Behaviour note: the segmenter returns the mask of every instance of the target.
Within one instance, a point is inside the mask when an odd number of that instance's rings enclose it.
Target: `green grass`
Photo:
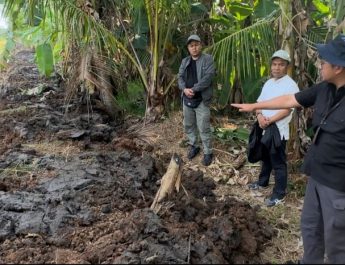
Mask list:
[[[240,127],[235,129],[219,128],[215,128],[214,135],[220,140],[224,142],[241,141],[245,144],[248,140],[249,136],[250,133],[248,129],[241,127]]]
[[[131,115],[143,117],[145,113],[145,105],[144,89],[140,82],[136,81],[128,82],[127,89],[120,92],[116,97],[116,101],[119,107],[125,111],[126,113]]]

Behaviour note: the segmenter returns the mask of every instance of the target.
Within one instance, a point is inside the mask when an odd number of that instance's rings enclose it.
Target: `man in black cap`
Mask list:
[[[211,144],[212,133],[210,123],[210,110],[209,106],[211,102],[213,92],[212,83],[215,73],[214,61],[212,56],[208,54],[202,53],[202,47],[200,37],[196,35],[190,35],[187,40],[187,47],[190,55],[183,59],[179,69],[178,78],[178,84],[182,94],[183,102],[184,129],[189,141],[190,148],[187,157],[191,160],[200,152],[200,148],[197,143],[197,132],[198,130],[202,141],[204,155],[203,164],[206,166],[210,165],[213,159],[213,154]]]
[[[345,36],[341,34],[327,44],[318,44],[317,48],[321,62],[321,70],[322,82],[295,94],[283,96],[270,100],[252,104],[231,104],[242,112],[249,112],[258,109],[275,109],[295,107],[314,107],[312,124],[314,131],[313,141],[304,160],[303,171],[309,176],[304,201],[301,220],[301,230],[303,239],[304,253],[302,263],[309,264],[321,264],[325,262],[325,253],[330,264],[343,264],[345,260]]]

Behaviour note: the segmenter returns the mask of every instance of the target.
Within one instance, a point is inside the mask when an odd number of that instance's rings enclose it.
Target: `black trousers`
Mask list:
[[[274,152],[270,152],[267,148],[263,146],[263,156],[261,170],[259,177],[259,186],[268,186],[270,177],[272,170],[274,170],[275,174],[275,185],[273,190],[272,197],[276,198],[281,199],[286,195],[287,181],[287,173],[286,150],[286,140],[282,140],[280,147],[276,148]]]

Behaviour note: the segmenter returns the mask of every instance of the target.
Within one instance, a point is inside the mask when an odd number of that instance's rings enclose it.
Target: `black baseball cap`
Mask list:
[[[319,54],[319,56],[321,59],[326,61],[331,64],[339,66],[345,67],[345,35],[341,34],[340,33],[337,37],[330,41],[326,44],[316,44],[317,49]]]

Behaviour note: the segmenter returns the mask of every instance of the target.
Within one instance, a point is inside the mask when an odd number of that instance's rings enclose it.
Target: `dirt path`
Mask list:
[[[273,209],[261,208],[263,199],[267,194],[251,193],[245,189],[245,184],[257,175],[258,167],[246,164],[244,158],[244,147],[238,144],[231,145],[216,141],[216,161],[208,168],[201,165],[200,156],[191,162],[185,159],[186,148],[179,143],[183,138],[181,113],[173,114],[167,121],[144,127],[138,120],[129,120],[122,124],[111,121],[106,114],[94,108],[92,117],[88,113],[87,106],[81,105],[78,100],[69,102],[69,113],[65,113],[64,90],[59,75],[46,79],[40,77],[33,61],[33,53],[28,50],[19,50],[6,72],[1,73],[2,80],[0,88],[0,199],[0,263],[229,263],[280,263],[295,258],[300,254],[299,233],[300,196],[293,189],[289,194],[286,203]],[[182,183],[187,192],[181,191],[168,199],[161,211],[156,214],[149,209],[173,153],[178,153],[183,159]],[[223,122],[220,118],[213,123]]]

